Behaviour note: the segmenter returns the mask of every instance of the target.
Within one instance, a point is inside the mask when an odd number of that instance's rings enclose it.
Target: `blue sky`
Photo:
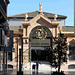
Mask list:
[[[39,3],[41,3],[42,4],[43,12],[46,12],[56,14],[54,13],[61,15],[67,16],[67,18],[65,22],[65,25],[68,26],[74,26],[74,0],[9,0],[10,2],[9,6],[8,4],[8,8],[7,11],[8,9],[7,14],[9,16],[23,13],[30,12],[34,11],[39,10]]]

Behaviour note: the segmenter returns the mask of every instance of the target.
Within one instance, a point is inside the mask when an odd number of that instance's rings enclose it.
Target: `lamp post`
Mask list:
[[[17,71],[17,75],[23,75],[22,67],[21,60],[21,56],[22,52],[21,54],[22,50],[23,49],[19,49],[19,71]]]

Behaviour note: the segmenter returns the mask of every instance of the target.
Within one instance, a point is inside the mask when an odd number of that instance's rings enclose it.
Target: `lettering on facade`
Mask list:
[[[44,46],[50,46],[50,39],[41,40],[39,39],[31,39],[31,47],[35,47]]]

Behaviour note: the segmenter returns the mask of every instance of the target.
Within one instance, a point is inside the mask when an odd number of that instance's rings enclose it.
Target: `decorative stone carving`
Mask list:
[[[27,12],[25,15],[25,22],[27,20],[28,16]]]
[[[42,12],[42,5],[43,4],[39,3],[39,12]]]
[[[26,20],[22,21],[22,25],[25,26],[29,26],[30,24],[28,20],[27,21],[28,15],[29,14],[25,14],[25,19]]]
[[[53,16],[55,21],[56,21],[57,15],[55,13],[54,16]]]
[[[59,21],[56,20],[57,16],[55,13],[53,17],[54,17],[54,20],[52,21],[52,25],[59,25]]]

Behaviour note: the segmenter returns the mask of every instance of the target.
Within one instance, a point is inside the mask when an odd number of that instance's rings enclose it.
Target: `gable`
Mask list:
[[[36,22],[40,24],[41,25],[48,27],[52,27],[51,22],[44,19],[45,18],[40,17]]]
[[[38,15],[29,21],[32,25],[32,23],[37,23],[42,24],[40,23],[46,22],[50,24],[51,24],[51,20],[47,18],[42,14],[40,14]]]

